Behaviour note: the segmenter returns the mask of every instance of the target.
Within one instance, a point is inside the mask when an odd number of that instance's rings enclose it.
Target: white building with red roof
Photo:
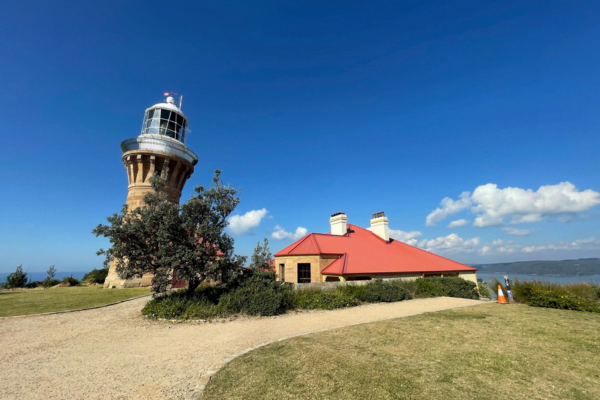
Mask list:
[[[347,223],[347,216],[343,213],[333,214],[330,219],[331,231],[325,234],[311,233],[274,254],[277,279],[284,282],[299,283],[363,280],[379,278],[385,279],[392,278],[415,279],[419,277],[438,276],[457,276],[477,283],[476,269],[393,239],[389,238],[388,218],[382,213],[373,214],[370,230]]]

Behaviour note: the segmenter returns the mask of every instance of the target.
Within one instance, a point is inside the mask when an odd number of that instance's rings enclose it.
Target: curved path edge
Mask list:
[[[202,375],[194,393],[196,399],[200,399],[214,375],[235,359],[248,353],[259,349],[270,344],[294,338],[313,334],[323,332],[354,326],[408,317],[418,315],[460,308],[485,304],[490,300],[473,300],[472,304],[455,305],[449,307],[441,308],[431,311],[424,311],[416,312],[401,316],[394,316],[383,318],[377,318],[372,320],[353,323],[326,328],[287,336],[265,342],[255,346],[247,348],[224,359],[222,363],[215,365],[208,371]]]

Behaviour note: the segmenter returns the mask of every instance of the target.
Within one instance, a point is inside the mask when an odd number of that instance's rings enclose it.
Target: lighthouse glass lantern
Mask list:
[[[174,98],[169,96],[165,103],[157,104],[147,109],[145,115],[141,135],[160,135],[172,138],[185,144],[185,140],[188,122],[187,119],[181,111],[174,103]]]

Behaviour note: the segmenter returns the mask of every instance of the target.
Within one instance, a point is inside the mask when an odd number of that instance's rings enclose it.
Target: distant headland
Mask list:
[[[477,268],[479,273],[496,273],[515,274],[534,275],[557,276],[588,276],[600,274],[600,258],[588,258],[584,259],[543,261],[545,260],[531,261],[526,261],[507,263],[477,264],[471,266]]]

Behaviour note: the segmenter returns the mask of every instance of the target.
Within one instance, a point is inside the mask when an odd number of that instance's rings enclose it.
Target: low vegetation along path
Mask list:
[[[1,398],[6,399],[184,399],[196,397],[196,388],[203,374],[229,357],[246,349],[287,337],[361,323],[370,322],[459,307],[481,304],[480,301],[452,298],[419,299],[394,303],[368,305],[332,311],[313,311],[266,318],[244,318],[222,323],[178,323],[147,321],[139,312],[149,298],[142,298],[105,308],[62,314],[8,318],[0,320],[0,356]]]

